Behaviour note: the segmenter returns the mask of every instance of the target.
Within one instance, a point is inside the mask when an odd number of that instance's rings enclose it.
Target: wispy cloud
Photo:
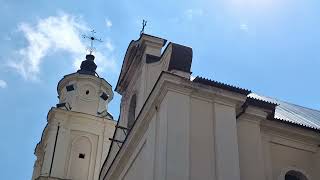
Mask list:
[[[112,52],[114,50],[114,46],[110,40],[107,40],[105,43],[105,48],[110,51]]]
[[[29,23],[24,22],[19,24],[18,29],[23,34],[27,41],[27,46],[16,51],[16,57],[11,60],[8,64],[26,79],[29,80],[38,80],[41,68],[41,65],[48,55],[58,51],[63,51],[69,53],[73,57],[74,63],[78,65],[84,58],[82,53],[85,51],[86,47],[81,38],[81,32],[88,31],[89,29],[85,22],[81,18],[64,13],[57,16],[51,16],[40,20],[33,26]],[[106,54],[96,53],[98,66],[100,66],[99,70],[103,71],[102,67],[111,69],[116,67],[114,59],[106,56]],[[109,50],[105,48],[107,54]],[[80,68],[78,66],[74,68]]]
[[[190,19],[191,21],[194,17],[198,17],[203,15],[204,14],[202,9],[187,9],[184,13],[186,18]]]
[[[107,28],[111,28],[113,24],[112,25],[112,21],[110,19],[106,18],[105,21],[105,25],[106,23]]]
[[[6,88],[7,86],[7,82],[3,80],[0,79],[0,88]]]
[[[203,16],[205,15],[204,11],[200,8],[189,8],[191,9],[187,9],[183,11],[177,16],[176,16],[169,18],[169,22],[174,23],[178,23],[189,22],[193,20]]]
[[[249,30],[249,29],[248,25],[243,23],[243,24],[240,25],[240,30],[245,31],[243,32],[248,32]]]

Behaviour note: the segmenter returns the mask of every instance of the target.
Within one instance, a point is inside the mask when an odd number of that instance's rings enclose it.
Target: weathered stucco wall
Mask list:
[[[241,179],[247,179],[252,180],[256,179],[275,180],[284,180],[287,172],[291,170],[299,172],[305,175],[308,180],[313,179],[319,179],[320,176],[317,165],[320,161],[319,154],[320,150],[318,146],[320,138],[318,133],[308,130],[275,122],[271,123],[267,120],[257,116],[246,116],[237,121],[238,129],[239,151],[241,175]]]

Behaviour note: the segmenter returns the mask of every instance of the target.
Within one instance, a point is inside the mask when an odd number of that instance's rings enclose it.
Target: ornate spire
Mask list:
[[[91,36],[83,35],[81,36],[85,39],[89,39],[91,43],[90,47],[86,48],[88,49],[90,53],[89,52],[90,56],[94,50],[95,52],[95,49],[93,45],[94,41],[100,42],[104,42],[102,40],[94,36],[96,32],[94,31],[96,30],[92,30],[91,32]]]

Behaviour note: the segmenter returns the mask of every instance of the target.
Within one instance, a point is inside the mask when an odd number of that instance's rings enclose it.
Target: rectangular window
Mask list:
[[[79,157],[80,159],[84,159],[85,158],[85,154],[81,153],[80,152]]]
[[[68,91],[73,91],[74,89],[74,85],[70,85],[66,86],[67,91],[70,92]]]
[[[107,94],[103,92],[100,97],[104,100],[106,101],[108,99],[108,95]]]

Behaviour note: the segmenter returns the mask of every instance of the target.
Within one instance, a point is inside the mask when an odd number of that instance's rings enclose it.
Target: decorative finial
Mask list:
[[[143,19],[142,26],[142,28],[140,32],[140,36],[144,33],[144,29],[147,24],[147,21]]]
[[[94,36],[96,32],[94,31],[96,30],[92,30],[91,32],[91,36],[83,35],[81,36],[85,39],[89,39],[91,42],[91,43],[90,47],[86,48],[88,49],[90,53],[88,54],[92,55],[92,52],[96,50],[95,49],[93,45],[94,40],[95,41],[99,42],[103,42],[102,40],[97,38],[97,37]]]

